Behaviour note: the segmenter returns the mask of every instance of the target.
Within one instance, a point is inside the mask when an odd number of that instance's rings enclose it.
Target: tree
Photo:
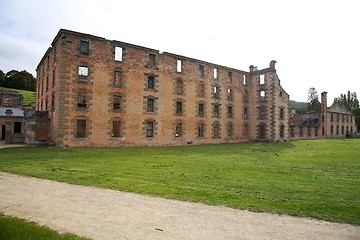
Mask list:
[[[3,71],[1,69],[0,71],[0,86],[4,86],[6,77]]]
[[[0,86],[11,88],[20,89],[31,91],[35,91],[36,89],[36,79],[32,76],[33,75],[25,70],[24,70],[20,72],[16,70],[12,70],[7,73],[6,74],[2,80],[1,73],[3,74],[3,73],[0,69]]]
[[[309,113],[320,113],[321,111],[321,105],[319,101],[319,95],[317,90],[313,87],[311,87],[308,92],[308,102],[307,109]]]
[[[341,94],[340,97],[334,98],[334,103],[336,103],[345,107],[349,110],[351,109],[358,108],[359,108],[359,99],[358,101],[356,92],[351,93],[353,92],[348,91],[347,94]]]
[[[354,108],[351,110],[355,117],[355,123],[357,127],[357,132],[360,132],[360,108]]]

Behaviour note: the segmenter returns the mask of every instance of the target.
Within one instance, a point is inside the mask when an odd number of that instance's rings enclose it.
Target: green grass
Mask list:
[[[90,238],[79,237],[72,234],[61,234],[44,226],[40,226],[33,222],[29,222],[25,220],[12,217],[6,216],[0,213],[0,239],[3,240],[50,240],[48,239],[55,240],[85,240]]]
[[[332,221],[360,224],[360,139],[296,141],[282,143],[261,143],[227,144],[172,147],[130,148],[76,148],[70,149],[37,147],[0,149],[0,170],[13,173],[67,182],[69,183],[95,186],[188,201],[200,202],[213,205],[223,205],[235,208],[317,218]]]
[[[24,90],[14,89],[2,87],[0,87],[0,90],[12,90],[17,92],[23,95],[23,105],[30,105],[33,101],[35,104],[36,98],[36,92],[28,91]]]

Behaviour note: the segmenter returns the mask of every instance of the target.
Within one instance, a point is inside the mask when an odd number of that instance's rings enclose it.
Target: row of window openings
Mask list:
[[[295,130],[294,126],[291,126],[290,129],[290,135],[291,137],[295,137]],[[303,127],[300,127],[299,130],[299,136],[302,137],[304,136],[304,132]],[[312,129],[311,127],[307,127],[307,136],[310,137],[311,137],[311,131],[312,133],[311,129]],[[318,128],[315,128],[314,131],[315,136],[318,136]],[[323,131],[323,135],[325,134]]]
[[[78,95],[78,102],[77,106],[80,108],[87,108],[86,92],[79,92]],[[117,93],[113,95],[113,110],[120,110],[121,108],[121,95]],[[155,112],[155,99],[153,98],[147,98],[146,103],[146,108],[147,112]],[[176,115],[180,116],[184,114],[183,109],[183,102],[179,101],[176,101]],[[203,103],[199,103],[198,106],[198,116],[202,118],[205,114],[205,104]],[[213,117],[220,117],[220,104],[214,104],[213,107]],[[266,118],[266,107],[263,106],[259,108],[259,117],[262,119]],[[228,105],[227,110],[227,117],[233,117],[233,107]],[[243,114],[244,118],[248,118],[248,108],[246,107],[245,106]],[[284,119],[284,108],[280,108],[280,119]]]
[[[155,123],[153,121],[149,121],[147,122],[146,123],[146,137],[150,137],[148,138],[154,137],[154,127]],[[175,137],[182,137],[183,135],[183,123],[181,122],[176,122],[175,125]],[[205,137],[205,124],[203,123],[198,123],[197,126],[197,137]],[[214,123],[213,126],[213,137],[216,138],[221,138],[220,123]],[[228,133],[228,137],[233,137],[234,128],[232,123],[229,123],[227,126]]]
[[[346,122],[349,122],[349,116],[350,118],[350,122],[352,123],[353,121],[352,116],[348,115],[346,115]],[[331,117],[330,121],[333,122],[334,120],[334,115],[335,114],[331,113]],[[336,120],[338,121],[336,122],[340,122],[340,114],[337,114]],[[345,115],[343,114],[341,114],[342,118],[342,122],[345,122]]]
[[[38,93],[42,92],[41,93],[42,95],[44,92],[44,84],[43,82],[39,82],[38,87]],[[46,93],[49,89],[49,77],[46,77],[45,88]],[[55,85],[55,70],[53,70],[52,77],[52,87],[56,86]]]
[[[77,125],[76,138],[86,138],[86,119],[77,119]],[[116,138],[123,137],[122,132],[122,124],[121,120],[112,120],[112,137]],[[146,137],[151,138],[155,136],[155,121],[146,121]],[[175,137],[183,137],[183,122],[175,122]],[[221,134],[220,123],[214,123],[213,126],[212,133],[214,138],[220,138]],[[197,123],[197,137],[205,137],[205,123]],[[233,137],[234,131],[234,127],[232,123],[227,123],[227,131],[228,137]]]
[[[90,53],[89,42],[87,41],[81,40],[80,45],[80,53],[85,55],[89,55]],[[123,59],[123,48],[116,46],[115,49],[115,61],[122,61]],[[156,55],[151,53],[149,55],[149,67],[155,67],[156,63]],[[183,71],[183,61],[177,58],[176,71],[179,72],[179,73]],[[199,64],[199,73],[201,77],[204,77],[204,65]],[[218,69],[214,67],[213,71],[213,75],[214,79],[218,79]],[[228,82],[232,82],[233,78],[232,76],[232,72],[228,72]],[[246,75],[243,75],[243,84],[246,85]]]
[[[341,126],[341,135],[344,135],[345,134],[345,130],[344,126]],[[339,130],[340,129],[339,126],[336,126],[336,135],[340,135]],[[334,134],[334,127],[335,126],[331,125],[330,133],[333,134]],[[348,134],[349,132],[349,128],[350,127],[346,126],[346,134]],[[351,132],[352,134],[353,129],[351,125],[350,130],[350,134]]]
[[[85,55],[89,55],[90,53],[90,46],[89,41],[81,40],[80,43],[80,53]],[[121,47],[116,46],[115,49],[115,61],[122,61],[123,59],[123,48]],[[149,53],[149,67],[155,67],[155,64],[156,56],[157,55]],[[80,66],[79,69],[79,76],[87,76],[88,74],[88,68],[85,66]],[[178,59],[177,60],[177,64],[176,68],[177,72],[182,72],[182,69],[183,65],[182,60]],[[199,72],[201,77],[204,77],[204,65],[199,64]],[[214,67],[213,72],[213,76],[216,80],[218,77],[218,69]],[[233,78],[232,76],[232,72],[228,72],[228,82],[232,82]],[[264,84],[264,75],[260,75],[260,84]],[[243,75],[243,85],[246,85],[246,75]],[[47,63],[47,67],[49,67],[50,63],[50,57],[48,54]],[[56,49],[54,46],[54,60],[56,57]]]

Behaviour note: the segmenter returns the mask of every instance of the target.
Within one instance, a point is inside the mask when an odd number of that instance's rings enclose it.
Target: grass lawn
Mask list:
[[[84,238],[71,234],[61,234],[46,227],[37,225],[36,223],[12,217],[6,216],[0,213],[0,239],[3,240],[50,240],[48,239],[55,240],[86,240],[89,238]]]
[[[35,104],[36,98],[36,92],[28,91],[24,90],[14,89],[2,87],[0,87],[0,90],[12,90],[17,92],[23,95],[23,105],[30,105],[33,101]]]
[[[127,148],[76,148],[71,149],[36,147],[0,149],[0,171],[57,180],[76,184],[89,185],[189,201],[199,202],[215,205],[224,205],[235,208],[317,218],[332,221],[360,224],[360,139],[342,139],[340,140],[323,140],[295,141],[283,143],[254,143],[207,145],[175,147]]]

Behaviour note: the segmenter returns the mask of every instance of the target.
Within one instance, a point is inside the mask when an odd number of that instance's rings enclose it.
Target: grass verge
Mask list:
[[[347,139],[333,140],[294,141],[285,143],[255,143],[208,145],[173,147],[129,148],[76,148],[70,149],[37,147],[0,149],[0,171],[61,181],[75,184],[88,185],[188,201],[200,202],[213,205],[225,205],[233,208],[317,218],[332,221],[360,224],[360,139]]]
[[[0,240],[21,240],[19,239],[27,240],[50,240],[48,239],[55,240],[91,240],[88,238],[79,237],[72,234],[61,234],[44,226],[40,226],[33,222],[25,221],[27,220],[19,219],[14,217],[6,216],[0,213]]]

